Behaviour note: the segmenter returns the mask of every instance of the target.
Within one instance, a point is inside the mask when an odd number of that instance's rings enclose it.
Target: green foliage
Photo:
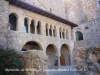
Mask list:
[[[23,66],[18,54],[17,55],[16,51],[12,50],[10,50],[6,49],[8,50],[0,49],[0,75],[23,75],[23,72],[19,71],[4,71],[8,69],[8,70],[13,69],[13,70],[18,69],[19,70],[23,68]]]

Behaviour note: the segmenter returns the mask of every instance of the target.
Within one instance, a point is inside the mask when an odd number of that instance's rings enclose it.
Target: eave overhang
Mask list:
[[[5,0],[10,2],[8,3],[16,6],[27,10],[38,14],[52,19],[57,21],[68,25],[72,27],[77,27],[78,25],[67,20],[60,17],[56,15],[46,11],[37,7],[32,5],[20,0]]]

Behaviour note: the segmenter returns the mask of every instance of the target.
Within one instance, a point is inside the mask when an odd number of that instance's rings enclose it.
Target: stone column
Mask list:
[[[56,56],[58,57],[58,67],[60,67],[60,56]]]
[[[47,30],[48,36],[50,36],[49,33],[49,28],[47,28],[48,32]]]
[[[54,37],[54,32],[53,31],[54,27],[52,25],[51,30],[52,37]]]
[[[57,32],[55,27],[54,29],[54,35],[53,33],[54,37],[57,37]]]
[[[17,31],[24,32],[24,17],[20,17],[17,19],[17,23],[16,26],[17,24],[16,29]]]
[[[53,29],[51,29],[52,31],[52,38],[54,36],[53,33]]]
[[[33,33],[37,34],[37,27],[38,21],[35,21],[34,25],[35,29],[35,32]]]
[[[31,20],[29,20],[28,23],[28,33],[30,33],[30,28]]]
[[[47,30],[48,36],[50,36],[49,33],[49,28],[50,28],[48,23],[48,27]]]
[[[59,27],[57,25],[56,30],[56,37],[59,38],[60,38],[60,36]]]
[[[60,47],[57,53],[58,65],[58,69],[60,66],[60,58],[61,54],[60,51]]]
[[[35,34],[37,34],[37,26],[35,24]]]
[[[66,40],[66,33],[64,31],[64,37]]]
[[[77,29],[73,28],[73,38],[75,42],[76,40],[76,30]]]

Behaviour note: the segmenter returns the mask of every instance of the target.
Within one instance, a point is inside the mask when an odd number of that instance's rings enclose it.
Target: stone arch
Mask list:
[[[16,18],[19,18],[18,14],[14,13],[16,12],[11,12],[9,15],[13,14]]]
[[[41,34],[41,25],[42,25],[41,21],[38,21],[37,26],[37,34]]]
[[[48,68],[55,68],[53,67],[57,66],[57,56],[56,58],[57,49],[55,45],[53,44],[49,44],[46,49],[46,54],[48,57]]]
[[[66,44],[64,44],[62,45],[60,50],[61,54],[60,60],[61,66],[69,66],[70,64],[70,55],[69,46]]]
[[[37,42],[35,41],[29,41],[27,42],[26,42],[22,48],[22,51],[31,50],[43,50],[42,46]]]
[[[30,33],[34,34],[35,32],[35,26],[36,22],[33,18],[31,21],[30,28]]]
[[[18,15],[15,13],[11,13],[9,16],[10,29],[11,30],[15,30],[15,32],[18,28],[17,27]]]
[[[83,36],[82,32],[78,31],[76,33],[76,41],[78,41],[83,40]]]
[[[28,33],[28,22],[29,20],[26,16],[24,19],[24,32],[27,33]]]

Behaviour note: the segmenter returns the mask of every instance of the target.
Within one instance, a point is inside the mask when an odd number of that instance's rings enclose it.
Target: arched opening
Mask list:
[[[32,19],[30,27],[30,33],[34,34],[35,32],[35,28],[34,23],[35,23]]]
[[[50,25],[49,34],[51,37],[52,35],[52,25]]]
[[[65,63],[65,57],[62,53],[60,59],[61,65],[63,65],[64,67]]]
[[[40,34],[40,30],[41,22],[39,20],[37,27],[37,34]]]
[[[28,21],[26,17],[24,20],[24,32],[27,33],[28,33]]]
[[[57,62],[56,53],[56,49],[54,45],[51,44],[47,46],[46,50],[46,54],[48,57],[48,68],[54,68],[52,67],[57,66]]]
[[[42,50],[42,49],[41,45],[36,42],[30,41],[28,42],[23,46],[22,51],[33,50]]]
[[[62,34],[63,39],[65,39],[64,28]]]
[[[64,32],[62,32],[63,40],[64,38]]]
[[[62,35],[61,29],[62,31],[61,26],[59,30],[60,38],[62,38],[62,36],[61,33]]]
[[[46,36],[48,36],[48,24],[46,22]]]
[[[53,34],[55,38],[56,36],[56,26],[54,26]]]
[[[61,46],[61,55],[60,60],[61,66],[65,66],[65,65],[69,66],[70,64],[70,56],[69,49],[68,45],[64,44]]]
[[[76,41],[78,41],[83,40],[83,36],[82,32],[78,31],[76,33]]]
[[[10,25],[10,30],[15,30],[16,32],[17,28],[17,16],[16,18],[15,13],[14,15],[13,13],[9,15],[9,22],[11,26]]]

